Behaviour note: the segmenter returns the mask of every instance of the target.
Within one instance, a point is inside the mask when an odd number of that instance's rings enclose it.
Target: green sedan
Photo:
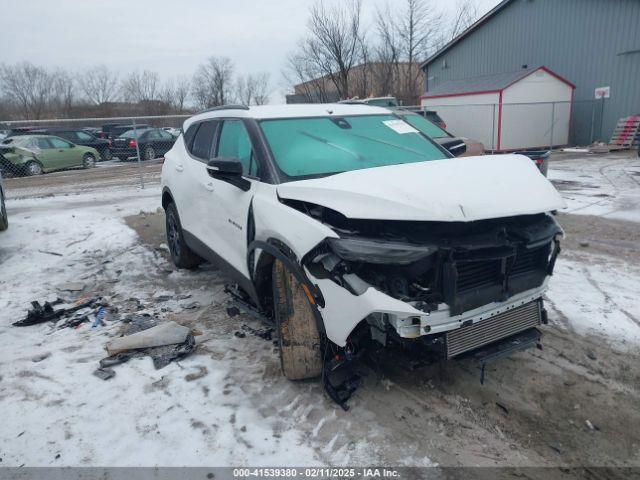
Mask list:
[[[78,167],[89,168],[94,167],[99,154],[94,148],[77,145],[59,137],[39,135],[24,135],[5,139],[0,145],[0,167],[15,174],[36,175],[55,170]]]

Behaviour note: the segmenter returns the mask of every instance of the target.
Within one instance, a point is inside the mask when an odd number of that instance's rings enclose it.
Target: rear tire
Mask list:
[[[8,216],[6,210],[4,195],[5,194],[0,194],[0,231],[5,231],[8,227]]]
[[[177,210],[174,203],[170,203],[166,208],[165,212],[166,218],[166,228],[167,240],[172,260],[176,267],[187,269],[195,269],[203,262],[202,258],[193,252],[186,243]]]
[[[272,271],[274,310],[279,340],[281,365],[283,373],[289,380],[298,380],[314,378],[322,374],[321,341],[312,307],[302,285],[280,260],[275,260]]]
[[[156,157],[156,153],[153,147],[151,146],[147,146],[144,150],[143,159],[146,160],[152,160]]]

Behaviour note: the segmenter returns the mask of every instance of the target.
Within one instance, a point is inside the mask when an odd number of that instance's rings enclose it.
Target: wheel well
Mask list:
[[[275,257],[269,253],[262,251],[256,267],[254,278],[254,284],[258,298],[260,301],[260,308],[266,313],[272,316],[274,312],[273,287],[272,270]]]
[[[165,211],[169,204],[173,203],[174,201],[171,195],[168,191],[164,191],[162,195],[162,206]]]

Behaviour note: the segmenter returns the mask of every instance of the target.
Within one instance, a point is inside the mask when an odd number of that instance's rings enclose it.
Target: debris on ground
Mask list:
[[[81,299],[71,303],[59,298],[52,302],[46,302],[42,305],[37,301],[31,301],[32,309],[29,310],[25,318],[12,324],[14,326],[21,327],[34,325],[47,322],[56,322],[66,318],[66,321],[58,328],[75,327],[84,322],[89,321],[89,317],[96,314],[99,309],[107,306],[106,302],[99,297]],[[72,318],[70,316],[74,314]]]
[[[591,422],[591,421],[587,419],[585,422],[585,424],[590,431],[595,431],[600,429]]]
[[[249,326],[245,324],[241,325],[241,330],[234,332],[234,335],[239,338],[246,338],[246,332],[265,340],[271,341],[274,330],[272,327],[268,327],[261,329],[257,329]]]
[[[78,292],[84,290],[85,286],[86,285],[80,282],[67,282],[62,284],[61,284],[57,287],[59,290],[73,292]]]
[[[198,372],[194,373],[187,374],[184,379],[189,382],[202,378],[208,374],[208,369],[204,366],[198,366]]]
[[[156,320],[152,317],[144,315],[135,315],[125,318],[127,329],[130,334],[113,340],[107,343],[106,348],[109,356],[100,360],[99,368],[94,371],[94,375],[104,380],[111,378],[116,374],[111,367],[128,361],[133,358],[148,356],[152,358],[155,370],[163,368],[174,360],[186,356],[195,350],[196,346],[195,337],[189,328],[178,324],[172,321],[161,324],[157,324]],[[209,372],[200,372],[203,377]]]
[[[190,328],[178,324],[172,321],[170,321],[135,333],[115,339],[107,343],[106,349],[110,356],[130,350],[134,350],[169,345],[179,344],[184,343],[190,333]]]

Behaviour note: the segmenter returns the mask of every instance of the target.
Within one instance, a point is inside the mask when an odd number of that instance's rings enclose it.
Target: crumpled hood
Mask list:
[[[456,158],[351,171],[317,179],[290,182],[278,186],[277,191],[280,198],[309,202],[335,210],[349,218],[362,219],[431,221],[470,221],[546,212],[566,207],[564,201],[552,185],[537,169],[531,159],[521,155],[511,154]]]

